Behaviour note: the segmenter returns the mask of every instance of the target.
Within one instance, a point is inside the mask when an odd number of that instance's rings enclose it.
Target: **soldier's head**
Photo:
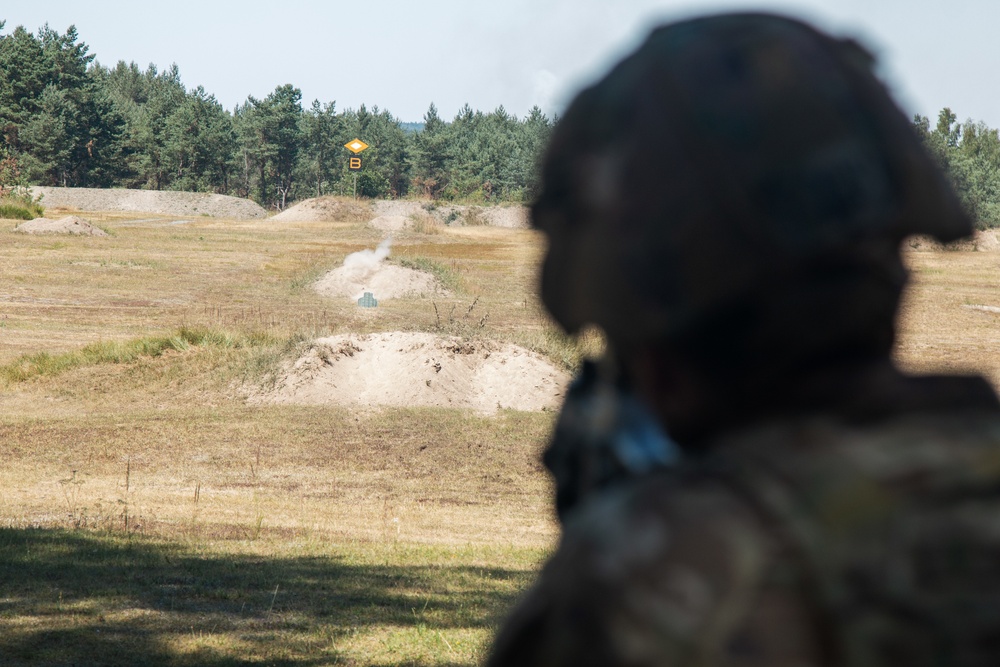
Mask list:
[[[904,236],[923,233],[947,242],[971,233],[971,225],[942,175],[924,150],[911,125],[872,73],[873,57],[853,41],[835,39],[793,19],[763,14],[730,14],[690,20],[658,28],[639,49],[575,99],[556,128],[543,165],[541,191],[532,213],[534,225],[548,235],[549,249],[542,272],[542,299],[557,321],[571,333],[591,323],[603,329],[619,354],[646,362],[651,350],[668,350],[669,362],[695,365],[712,392],[746,393],[745,384],[768,378],[776,385],[813,368],[888,358],[893,344],[895,311],[906,278],[898,250]]]

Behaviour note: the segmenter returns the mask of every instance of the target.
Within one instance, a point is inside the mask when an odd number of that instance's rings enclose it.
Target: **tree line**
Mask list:
[[[19,26],[7,35],[0,20],[0,193],[14,184],[165,189],[221,193],[251,198],[266,207],[282,209],[291,201],[313,196],[353,193],[356,175],[358,194],[367,197],[425,196],[434,199],[493,202],[530,200],[537,177],[537,163],[555,122],[535,107],[522,120],[500,108],[486,113],[464,106],[450,122],[442,119],[432,103],[415,133],[386,109],[362,107],[338,111],[334,102],[303,104],[299,88],[282,84],[261,100],[251,96],[229,111],[200,86],[187,90],[176,65],[163,70],[119,61],[113,68],[100,65],[72,26],[62,34],[46,26],[32,33]],[[944,108],[933,127],[926,116],[914,116],[915,129],[949,177],[979,228],[1000,227],[1000,135],[982,122],[959,122],[950,108]],[[344,144],[357,136],[371,146],[362,155],[362,171],[350,173]]]
[[[296,199],[329,194],[352,194],[356,182],[358,194],[367,197],[400,197],[414,194],[437,199],[491,202],[528,200],[532,193],[539,156],[555,123],[536,107],[521,119],[501,108],[486,113],[464,106],[450,122],[443,120],[432,103],[418,132],[409,131],[388,110],[364,106],[338,111],[334,102],[303,104],[301,90],[291,84],[281,85],[261,100],[251,96],[229,111],[200,86],[187,90],[176,65],[163,70],[120,61],[113,67],[102,66],[71,26],[64,34],[45,26],[33,34],[19,26],[7,35],[0,20],[0,190],[18,184],[84,187],[118,187],[212,192],[251,198],[266,207],[281,209]],[[368,144],[359,173],[348,171],[348,151],[342,146],[356,136]]]
[[[927,117],[916,115],[913,120],[915,128],[929,150],[949,176],[966,209],[979,229],[1000,227],[1000,134],[997,129],[991,128],[981,121],[957,122],[957,115],[949,108],[944,108],[939,113],[936,125],[932,128]]]

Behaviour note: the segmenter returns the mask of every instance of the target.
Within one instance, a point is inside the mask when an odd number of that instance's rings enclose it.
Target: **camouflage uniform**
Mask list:
[[[678,460],[647,453],[646,463],[629,470],[613,432],[588,435],[585,401],[569,400],[547,460],[565,494],[557,501],[565,527],[559,549],[496,638],[488,665],[678,665],[984,667],[1000,662],[1000,402],[982,378],[906,378],[891,365],[895,313],[905,276],[897,247],[906,234],[927,233],[945,241],[972,232],[968,219],[901,114],[870,72],[870,57],[855,44],[835,40],[795,21],[767,15],[725,15],[662,27],[633,55],[575,101],[558,126],[546,160],[534,221],[551,239],[542,279],[542,299],[569,332],[594,323],[605,329],[617,355],[658,340],[690,356],[729,408],[687,430],[664,423],[683,455]]]
[[[773,667],[823,665],[994,666],[1000,656],[1000,414],[991,390],[979,380],[942,378],[923,381],[933,386],[899,388],[909,401],[883,408],[899,412],[870,422],[870,401],[835,416],[776,421],[720,439],[706,457],[595,496],[570,517],[559,549],[497,639],[490,665],[720,665]]]

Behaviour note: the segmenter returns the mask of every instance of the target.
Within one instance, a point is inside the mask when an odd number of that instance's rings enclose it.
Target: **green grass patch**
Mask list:
[[[38,200],[34,199],[28,194],[10,193],[0,198],[0,218],[26,220],[30,220],[43,216],[44,210]]]
[[[127,364],[143,358],[158,357],[169,351],[186,351],[193,347],[210,347],[226,349],[237,349],[267,346],[276,342],[273,336],[263,333],[238,334],[215,329],[182,327],[175,332],[163,335],[138,338],[128,341],[103,341],[87,345],[79,350],[58,354],[44,352],[25,355],[6,365],[0,367],[0,378],[9,383],[17,383],[41,376],[50,376],[81,367],[105,364]]]
[[[42,216],[44,212],[43,208],[35,204],[24,204],[0,201],[0,218],[20,220],[31,220]]]

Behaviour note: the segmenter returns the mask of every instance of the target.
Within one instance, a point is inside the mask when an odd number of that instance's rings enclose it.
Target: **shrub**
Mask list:
[[[28,193],[20,194],[11,193],[0,198],[0,218],[23,220],[31,220],[38,217],[42,217],[44,213],[44,209],[40,203],[40,199],[33,199]]]

